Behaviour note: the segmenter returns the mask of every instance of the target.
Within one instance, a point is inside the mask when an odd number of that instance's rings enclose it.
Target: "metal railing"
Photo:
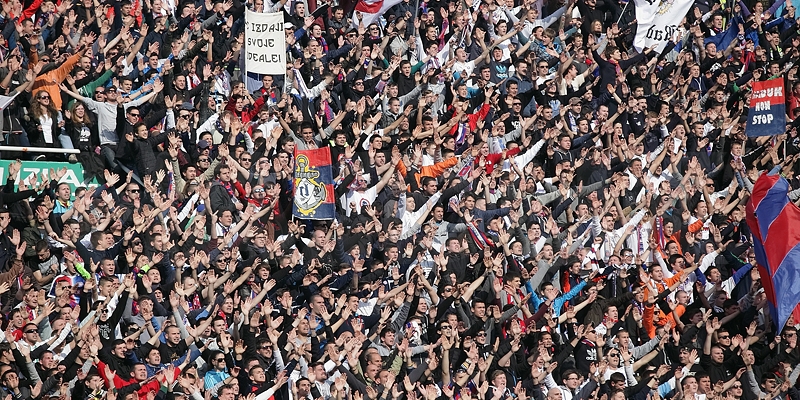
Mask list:
[[[33,147],[11,146],[0,145],[0,151],[24,152],[43,153],[68,154],[81,154],[79,149],[49,148],[41,147]]]

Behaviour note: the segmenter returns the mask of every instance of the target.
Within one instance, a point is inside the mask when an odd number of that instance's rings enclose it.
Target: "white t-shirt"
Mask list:
[[[377,197],[377,188],[373,186],[362,192],[352,190],[341,196],[342,207],[350,212],[350,203],[355,203],[355,212],[360,213],[363,206],[371,205]]]

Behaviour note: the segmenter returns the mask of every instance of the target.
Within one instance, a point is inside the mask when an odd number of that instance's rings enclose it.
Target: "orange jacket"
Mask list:
[[[677,325],[672,312],[665,314],[663,311],[659,310],[659,321],[657,325],[654,322],[655,311],[655,305],[645,306],[643,317],[643,327],[651,339],[655,337],[656,335],[657,326],[664,326],[667,322],[671,322],[671,326],[675,327]],[[675,309],[675,313],[677,313],[679,318],[685,313],[686,309],[684,305],[678,304]]]
[[[678,231],[674,231],[672,235],[664,239],[664,243],[667,243],[673,240],[677,245],[679,254],[683,254],[682,249],[680,244],[683,231],[682,230]],[[702,229],[705,221],[701,219],[699,219],[688,226],[687,229],[690,232],[694,233]],[[653,220],[653,235],[657,235],[656,224],[656,217]],[[661,248],[660,244],[659,244],[658,251],[661,251],[662,257],[667,258],[665,251],[666,250]],[[660,243],[659,241],[656,243]]]
[[[57,68],[37,77],[34,82],[32,93],[34,94],[40,90],[44,90],[50,95],[51,103],[57,110],[61,110],[61,93],[59,85],[64,81],[66,77],[84,54],[83,52],[78,52],[67,59],[62,65]]]
[[[421,183],[421,177],[436,177],[442,174],[447,169],[458,164],[459,160],[455,157],[451,157],[446,160],[434,164],[429,166],[424,166],[419,169],[419,173],[415,177],[417,185],[418,187]],[[397,169],[405,179],[408,171],[406,167],[402,161],[397,164]]]
[[[663,292],[665,290],[670,286],[685,279],[687,277],[683,273],[679,273],[671,277],[666,279],[661,282],[654,282],[658,291],[658,293],[654,293],[654,297],[657,297],[659,293]],[[644,297],[646,300],[649,296],[649,288],[646,284],[643,288]]]

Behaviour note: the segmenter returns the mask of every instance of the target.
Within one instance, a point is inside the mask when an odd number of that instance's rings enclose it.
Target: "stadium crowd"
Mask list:
[[[0,11],[0,95],[14,98],[2,111],[3,144],[49,148],[51,152],[2,153],[9,164],[0,198],[0,399],[117,400],[515,400],[800,399],[799,319],[777,329],[756,263],[744,206],[760,172],[778,170],[800,188],[800,83],[797,72],[800,36],[792,2],[697,0],[664,50],[632,49],[636,26],[635,4],[612,0],[418,0],[402,0],[367,26],[352,5],[317,1],[7,0]],[[330,149],[334,179],[335,220],[313,220],[293,216],[295,168],[295,150]],[[288,63],[285,75],[254,76],[243,73],[245,10],[284,13]],[[753,82],[783,79],[788,126],[773,136],[747,138],[745,131]],[[29,176],[19,171],[32,161],[79,163],[89,184],[75,189],[63,181],[65,167]]]

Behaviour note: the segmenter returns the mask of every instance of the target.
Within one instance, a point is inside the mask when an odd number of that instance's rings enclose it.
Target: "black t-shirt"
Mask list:
[[[497,84],[506,79],[510,77],[509,68],[512,65],[510,60],[502,61],[497,61],[493,60],[489,63],[491,74],[491,82]]]
[[[184,339],[182,339],[177,345],[173,346],[166,343],[162,343],[159,348],[160,353],[161,355],[162,363],[171,363],[179,359],[185,355],[188,354],[189,348]]]

